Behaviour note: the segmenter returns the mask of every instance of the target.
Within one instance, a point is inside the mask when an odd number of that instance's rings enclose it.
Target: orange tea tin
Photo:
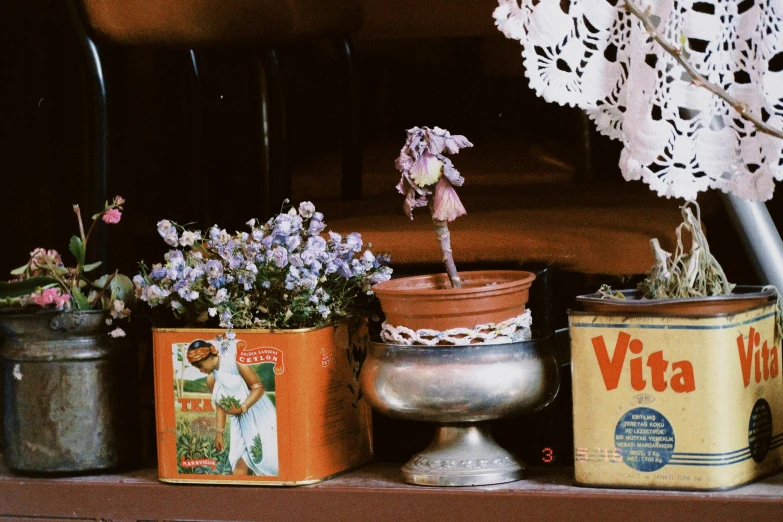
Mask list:
[[[234,339],[225,339],[226,330],[217,329],[152,329],[155,358],[155,390],[159,477],[163,482],[259,485],[299,485],[315,483],[366,463],[372,457],[371,409],[358,395],[357,374],[360,362],[353,358],[361,346],[352,346],[347,324],[295,330],[236,330]]]

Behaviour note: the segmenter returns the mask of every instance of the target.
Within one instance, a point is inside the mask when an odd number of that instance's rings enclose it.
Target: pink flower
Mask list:
[[[61,294],[63,295],[56,296],[54,299],[54,303],[56,308],[62,308],[66,305],[65,304],[69,302],[71,297],[70,294]]]
[[[433,200],[433,208],[432,215],[434,220],[449,222],[467,213],[451,183],[444,177],[439,180],[435,188],[435,192]]]
[[[61,257],[57,251],[52,249],[48,250],[41,248],[37,248],[32,252],[30,253],[31,259],[30,264],[32,269],[45,268],[47,267],[47,261],[56,266],[63,266]]]
[[[124,204],[125,203],[125,199],[118,195],[119,196],[115,196],[113,201],[113,205],[120,206]]]
[[[70,301],[70,294],[61,294],[61,293],[59,288],[48,288],[41,291],[41,293],[32,293],[29,297],[32,302],[42,307],[52,304],[57,308],[63,308],[65,304]]]
[[[55,299],[59,294],[58,288],[49,288],[44,290],[39,294],[32,294],[31,298],[35,304],[43,307],[47,305],[55,303]]]
[[[119,222],[121,218],[121,212],[117,209],[113,208],[108,210],[103,214],[102,219],[105,223],[110,224],[115,224]]]

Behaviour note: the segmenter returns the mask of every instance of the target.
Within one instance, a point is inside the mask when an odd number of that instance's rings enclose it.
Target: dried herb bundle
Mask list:
[[[724,295],[730,295],[735,285],[729,283],[721,266],[710,252],[708,243],[701,226],[700,211],[698,204],[694,202],[687,202],[680,207],[684,222],[676,228],[677,246],[673,255],[661,248],[657,239],[651,239],[651,245],[656,262],[647,276],[639,285],[643,297],[649,299],[666,299]],[[691,236],[690,250],[686,252],[683,243],[683,231],[689,232]],[[695,209],[695,213],[690,209],[692,205]]]
[[[224,396],[217,402],[223,409],[228,411],[233,408],[238,408],[241,406],[239,400],[232,396]]]

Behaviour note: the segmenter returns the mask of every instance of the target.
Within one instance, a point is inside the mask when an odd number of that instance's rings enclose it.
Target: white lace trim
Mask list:
[[[648,36],[640,21],[624,11],[622,0],[500,0],[494,14],[497,27],[508,37],[522,42],[525,73],[533,89],[547,101],[584,108],[601,133],[624,142],[620,165],[625,180],[642,179],[661,196],[694,199],[698,192],[714,187],[752,201],[772,198],[775,180],[783,180],[783,140],[759,132],[722,99],[690,83],[682,67]],[[674,45],[687,41],[688,61],[712,83],[721,86],[774,128],[783,129],[783,0],[636,0],[636,6],[660,18],[659,31]]]
[[[530,310],[526,310],[523,314],[499,323],[491,323],[479,325],[472,328],[458,328],[442,331],[427,329],[413,330],[404,326],[394,326],[384,322],[382,326],[381,337],[384,342],[402,345],[426,345],[431,346],[441,344],[462,345],[483,343],[488,344],[523,341],[531,339],[531,330],[532,318]]]

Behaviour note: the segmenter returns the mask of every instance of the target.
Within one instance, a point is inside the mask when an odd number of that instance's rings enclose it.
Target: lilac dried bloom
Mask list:
[[[304,249],[313,251],[319,253],[325,252],[327,248],[327,241],[323,237],[316,236],[308,238]]]
[[[288,262],[288,253],[286,249],[282,247],[276,247],[271,251],[270,260],[272,262],[279,268],[285,267]]]
[[[405,196],[404,212],[412,218],[412,213],[415,208],[426,206],[431,201],[439,210],[439,220],[449,222],[464,214],[464,209],[452,187],[450,191],[444,190],[443,183],[460,187],[464,180],[444,153],[456,154],[461,148],[472,147],[472,145],[463,135],[451,135],[446,129],[422,127],[415,127],[408,130],[408,138],[394,164],[402,175],[397,187],[398,191]],[[443,196],[447,196],[450,201],[442,203],[438,200]],[[435,192],[431,189],[435,185]]]
[[[197,241],[201,239],[201,235],[200,231],[184,231],[182,235],[179,239],[180,246],[191,246]]]
[[[287,238],[285,244],[287,251],[293,251],[297,249],[300,245],[302,241],[299,235],[295,235]]]
[[[160,236],[164,238],[172,232],[176,234],[176,230],[172,223],[168,220],[162,220],[157,223],[157,230]]]
[[[245,261],[241,255],[234,255],[229,258],[229,263],[228,264],[229,268],[235,270],[244,264]]]
[[[212,300],[213,304],[220,304],[226,301],[227,297],[228,297],[226,288],[221,288],[221,289],[217,291],[217,292]]]
[[[302,218],[307,219],[312,217],[315,213],[315,207],[310,201],[306,201],[299,204],[299,214]]]
[[[154,264],[151,269],[150,275],[153,280],[159,280],[164,278],[167,274],[167,270],[160,264]]]
[[[357,253],[362,249],[363,243],[361,236],[359,233],[354,232],[345,237],[345,243],[349,250],[353,253]]]
[[[309,225],[308,232],[309,236],[317,236],[327,227],[323,222],[324,217],[322,213],[318,212],[315,212],[312,217]]]
[[[214,260],[209,260],[206,264],[206,272],[210,280],[218,279],[223,273],[223,265],[220,261]]]

